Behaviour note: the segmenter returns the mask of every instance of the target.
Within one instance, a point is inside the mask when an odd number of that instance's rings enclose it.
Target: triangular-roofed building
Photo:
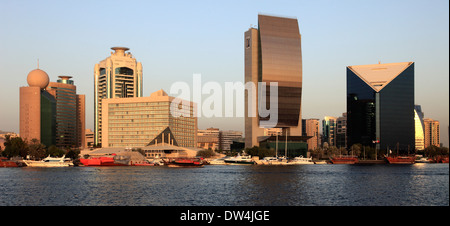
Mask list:
[[[415,147],[414,101],[414,62],[404,62],[400,63],[395,63],[347,66],[347,126],[348,146],[359,143],[366,146],[376,147],[382,151],[385,151],[389,149],[396,150],[413,152]]]

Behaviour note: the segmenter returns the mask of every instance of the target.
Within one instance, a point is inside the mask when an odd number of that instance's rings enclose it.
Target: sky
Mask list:
[[[47,72],[51,81],[56,81],[59,75],[72,75],[78,94],[86,94],[86,128],[93,129],[94,113],[94,65],[109,56],[113,46],[125,46],[143,66],[144,97],[162,88],[168,93],[171,85],[179,81],[192,84],[192,74],[202,74],[202,83],[213,81],[222,85],[226,82],[244,82],[244,32],[257,24],[257,14],[265,14],[297,18],[302,39],[303,75],[302,106],[302,118],[315,118],[322,119],[326,116],[339,116],[346,111],[346,66],[382,63],[415,62],[415,103],[422,106],[425,117],[440,121],[441,142],[448,147],[449,104],[449,0],[318,0],[274,1],[261,0],[237,1],[133,1],[52,1],[0,0],[0,130],[19,133],[19,87],[27,86],[26,77],[30,71],[37,68],[37,59],[39,59],[39,68]],[[225,130],[244,130],[244,117],[226,118],[212,118],[200,117],[198,129],[215,127]]]

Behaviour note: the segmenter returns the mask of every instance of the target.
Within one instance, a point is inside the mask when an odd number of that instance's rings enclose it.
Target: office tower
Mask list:
[[[56,100],[56,130],[55,145],[58,147],[84,147],[85,107],[85,96],[76,93],[76,86],[75,86],[71,76],[57,76],[60,78],[55,82],[50,82],[46,89]]]
[[[341,148],[346,148],[347,146],[347,135],[346,131],[347,123],[347,113],[343,113],[342,116],[338,117],[336,121],[336,137],[335,141],[336,147]]]
[[[220,150],[231,150],[230,148],[233,141],[237,141],[241,139],[242,137],[242,132],[240,131],[226,130],[224,131],[220,131],[219,140],[219,144]]]
[[[245,44],[245,83],[251,82],[255,85],[257,97],[252,96],[246,89],[245,96],[245,147],[259,146],[261,141],[258,137],[264,137],[264,128],[263,124],[270,120],[266,117],[261,117],[258,111],[258,106],[269,108],[270,104],[269,99],[270,82],[278,82],[278,95],[277,102],[273,103],[278,110],[278,120],[274,128],[283,128],[283,136],[302,136],[301,109],[302,70],[301,36],[299,30],[297,19],[278,17],[263,15],[258,15],[258,28],[251,28],[244,34]],[[256,99],[256,115],[248,115],[252,111],[248,107],[248,102]],[[258,82],[265,82],[267,86],[266,93],[262,93],[258,86]],[[263,96],[265,96],[266,102],[263,102]]]
[[[102,147],[142,147],[157,144],[166,143],[182,147],[196,147],[197,143],[197,118],[193,114],[196,106],[193,102],[185,101],[181,103],[183,107],[175,110],[180,111],[184,111],[190,115],[175,117],[171,112],[170,106],[175,97],[168,96],[162,89],[146,97],[118,98],[103,99],[102,105],[103,125],[103,132]],[[189,111],[185,110],[189,108]]]
[[[426,148],[433,145],[439,147],[440,147],[440,125],[439,121],[434,120],[429,118],[425,118],[424,121],[424,148]]]
[[[301,133],[305,136],[310,136],[311,138],[307,140],[308,148],[308,150],[313,150],[317,149],[320,145],[319,126],[319,119],[302,119],[302,124],[303,122],[302,128],[303,132]]]
[[[36,69],[30,72],[27,77],[28,87],[20,87],[20,136],[29,142],[33,139],[36,139],[48,147],[52,145],[56,144],[56,101],[54,97],[45,90],[45,89],[49,83],[49,79],[48,75],[44,70]]]
[[[336,146],[336,141],[335,143],[336,137],[336,130],[337,118],[335,117],[327,116],[326,115],[322,121],[322,143],[326,143],[325,142],[330,146]]]
[[[414,101],[414,62],[404,62],[402,63],[396,63],[348,66],[347,69],[347,124],[348,146],[359,143],[366,146],[374,146],[381,150],[394,149],[398,147],[401,152],[405,153],[409,150],[414,152],[415,146]]]
[[[424,115],[421,109],[421,106],[419,105],[415,105],[414,113],[415,117],[414,116],[415,126],[415,149],[418,150],[423,150],[425,147],[425,134]]]
[[[94,72],[94,87],[95,91],[94,96],[94,137],[95,135],[94,141],[96,145],[102,143],[102,100],[109,98],[118,98],[141,97],[143,92],[142,69],[142,64],[133,57],[130,52],[124,52],[129,50],[129,48],[123,47],[111,47],[116,52],[111,52],[111,55],[104,60],[95,65]]]

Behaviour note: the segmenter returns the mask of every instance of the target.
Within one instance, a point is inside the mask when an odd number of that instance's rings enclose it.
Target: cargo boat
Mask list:
[[[172,159],[164,160],[165,165],[166,165],[169,167],[203,167],[204,165],[202,159],[196,158],[179,158],[175,159]]]
[[[19,166],[16,162],[7,160],[7,158],[3,157],[1,157],[0,160],[0,167],[19,167]]]
[[[353,164],[358,163],[358,158],[355,156],[337,156],[339,157],[334,157],[329,160],[334,164]]]
[[[115,155],[112,157],[106,156],[100,157],[96,157],[85,159],[80,159],[80,162],[85,166],[128,166],[128,164],[120,163],[115,161],[114,157]]]
[[[387,159],[387,161],[391,164],[414,164],[415,162],[415,156],[389,156],[385,158]]]

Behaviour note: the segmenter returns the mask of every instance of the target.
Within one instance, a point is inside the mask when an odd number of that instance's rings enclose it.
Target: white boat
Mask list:
[[[229,164],[224,161],[225,158],[218,158],[220,159],[216,159],[209,161],[210,166],[211,165],[225,165]]]
[[[425,157],[421,157],[421,158],[415,160],[416,163],[430,163],[431,161],[431,160]]]
[[[224,162],[228,164],[235,165],[250,165],[254,164],[254,162],[249,155],[243,156],[239,155],[235,157],[229,157],[224,159]]]
[[[289,165],[293,165],[310,164],[315,164],[312,159],[312,157],[308,158],[306,158],[302,156],[298,157],[296,157],[293,159],[288,161],[287,164]]]
[[[287,159],[284,157],[266,157],[264,158],[258,162],[258,164],[267,165],[287,165]]]
[[[65,155],[60,158],[52,157],[49,156],[40,161],[30,160],[23,160],[23,161],[27,166],[32,167],[67,167],[72,166],[74,165],[71,159],[69,158],[65,158]]]

